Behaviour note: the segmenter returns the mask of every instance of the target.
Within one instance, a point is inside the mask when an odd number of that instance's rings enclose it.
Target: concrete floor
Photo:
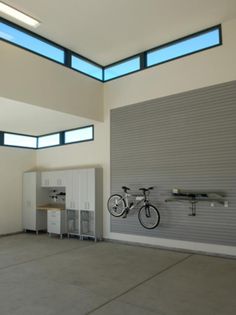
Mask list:
[[[46,235],[21,234],[13,236],[0,238],[0,315],[52,315],[56,314],[77,315],[84,314],[103,315],[155,315],[235,315],[236,305],[236,260],[181,253],[170,251],[104,242],[96,243],[85,241],[51,238]]]

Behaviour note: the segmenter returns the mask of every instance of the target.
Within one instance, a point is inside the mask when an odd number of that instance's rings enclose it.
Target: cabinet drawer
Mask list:
[[[48,210],[48,217],[49,221],[51,218],[52,220],[56,219],[60,220],[61,215],[60,211],[61,212],[60,210]]]
[[[52,222],[48,222],[47,229],[48,232],[51,233],[60,234],[61,232],[61,227],[60,222],[56,222],[50,221]]]

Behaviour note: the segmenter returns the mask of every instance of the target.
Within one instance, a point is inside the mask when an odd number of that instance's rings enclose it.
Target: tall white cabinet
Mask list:
[[[85,237],[93,237],[95,240],[102,239],[103,228],[102,209],[102,189],[103,185],[102,180],[102,170],[98,168],[91,168],[87,169],[79,170],[79,201],[80,213],[79,211],[80,219],[79,218],[80,226],[80,235],[82,239]]]
[[[67,172],[67,176],[66,195],[66,209],[77,210],[79,210],[79,196],[80,186],[79,173],[80,171],[76,169],[72,170],[68,170]]]
[[[22,215],[23,229],[26,230],[36,231],[36,233],[41,230],[47,230],[47,213],[44,211],[37,211],[37,205],[43,203],[48,203],[48,193],[41,188],[41,176],[40,172],[25,172],[23,175],[23,204]]]
[[[96,240],[102,239],[103,231],[102,206],[102,170],[98,168],[90,168],[86,169],[79,169],[71,171],[71,175],[70,176],[72,184],[66,190],[66,203],[68,222],[68,235],[79,235],[82,239],[86,237],[90,237]]]

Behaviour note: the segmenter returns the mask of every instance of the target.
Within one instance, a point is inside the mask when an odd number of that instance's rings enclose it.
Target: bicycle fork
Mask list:
[[[147,202],[145,202],[145,213],[147,218],[150,218],[151,214],[150,215],[150,210],[149,203]]]

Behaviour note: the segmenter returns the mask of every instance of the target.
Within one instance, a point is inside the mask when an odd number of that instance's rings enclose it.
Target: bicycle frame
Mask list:
[[[133,195],[128,193],[124,193],[123,199],[124,199],[126,207],[126,211],[129,211],[135,207],[136,207],[143,202],[145,206],[150,202],[148,200],[146,194],[142,195]],[[134,202],[129,203],[129,198],[131,197],[135,197],[135,202],[133,203]]]

